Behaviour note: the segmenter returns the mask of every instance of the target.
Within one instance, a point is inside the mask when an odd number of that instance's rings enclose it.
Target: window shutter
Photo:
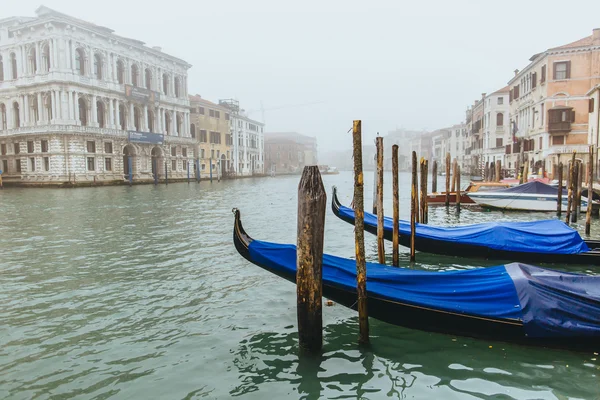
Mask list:
[[[571,113],[571,122],[575,122],[575,110],[572,110]]]
[[[553,63],[553,79],[556,80],[557,78],[557,63]]]
[[[593,113],[594,111],[594,98],[590,98],[589,101],[589,113]]]
[[[570,79],[571,67],[571,61],[567,61],[566,64],[566,79]]]
[[[543,67],[542,65],[541,76],[541,83],[544,83],[546,79],[546,65],[544,65]]]
[[[513,100],[513,91],[512,87],[509,91],[509,102],[512,102]]]
[[[533,72],[535,73],[532,73],[532,88],[536,88],[537,84],[537,73]]]

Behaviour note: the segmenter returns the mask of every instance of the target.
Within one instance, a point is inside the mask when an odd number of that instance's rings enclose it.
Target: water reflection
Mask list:
[[[426,333],[397,327],[371,320],[372,332],[371,345],[362,348],[356,344],[358,333],[356,317],[328,324],[324,328],[324,346],[322,354],[317,356],[298,355],[297,334],[293,327],[286,327],[286,333],[262,332],[241,341],[233,353],[233,365],[239,374],[239,384],[229,392],[231,396],[241,396],[255,393],[257,398],[267,396],[267,391],[280,385],[292,388],[299,397],[308,399],[327,398],[372,398],[384,396],[394,398],[479,398],[483,395],[490,397],[552,399],[564,397],[590,399],[600,396],[599,378],[600,366],[594,354],[526,347],[502,342],[491,342],[440,334]],[[503,359],[502,366],[498,368],[498,358]],[[577,380],[577,388],[573,387],[573,379]]]

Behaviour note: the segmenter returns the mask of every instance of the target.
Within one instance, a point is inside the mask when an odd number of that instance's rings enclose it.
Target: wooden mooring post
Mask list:
[[[384,228],[383,194],[383,155],[384,151],[383,144],[383,137],[376,137],[377,161],[377,232],[378,263],[385,264]]]
[[[571,205],[571,223],[577,222],[578,218],[578,204],[579,172],[579,162],[578,160],[574,162],[573,171],[573,193],[572,195],[573,197]]]
[[[298,188],[297,246],[297,272],[296,276],[297,294],[297,311],[299,342],[300,348],[312,352],[319,352],[322,347],[322,266],[325,218],[327,201],[327,197],[322,181],[318,166],[305,166]]]
[[[589,236],[591,231],[591,220],[593,205],[593,180],[594,150],[594,146],[589,146],[589,155],[587,180],[588,182],[587,210],[586,213],[585,234]]]
[[[398,145],[394,144],[392,147],[392,180],[393,202],[393,235],[392,264],[395,266],[399,266],[399,187],[398,154]]]
[[[557,206],[557,215],[560,219],[561,215],[562,209],[562,200],[563,172],[563,166],[562,162],[559,162],[557,170],[558,178],[558,185],[559,191],[558,189]]]
[[[460,167],[455,159],[456,167],[456,207],[457,211],[460,211],[461,203],[461,184]]]
[[[411,201],[411,217],[410,221],[411,225],[410,248],[410,262],[415,261],[415,240],[416,218],[418,214],[417,191],[417,156],[415,150],[412,153],[412,166]]]
[[[502,171],[501,166],[501,160],[496,160],[496,166],[495,164],[496,170],[496,177],[495,181],[498,182],[500,182],[502,178],[501,175]]]
[[[432,170],[432,193],[436,193],[437,191],[437,169],[438,167],[437,160],[435,160],[433,161]]]
[[[577,197],[576,210],[577,218],[578,220],[581,214],[581,202],[583,183],[584,170],[584,166],[582,161],[578,161],[578,165],[577,186]]]
[[[450,153],[446,153],[445,167],[445,171],[446,185],[445,189],[446,191],[445,202],[445,206],[448,207],[449,206],[450,198],[450,162],[451,160]]]
[[[355,222],[355,248],[357,275],[357,289],[359,324],[359,344],[367,344],[369,341],[369,331],[367,305],[366,286],[366,268],[364,238],[364,185],[362,155],[361,120],[353,120],[353,148],[354,170],[354,200]]]
[[[568,201],[566,213],[566,217],[565,222],[569,225],[571,214],[572,202],[573,202],[575,186],[574,181],[574,177],[575,161],[576,153],[574,150],[572,157],[568,170]]]
[[[451,192],[454,193],[455,193],[456,189],[455,185],[456,183],[456,159],[454,159],[452,165],[452,173],[451,188]]]
[[[420,223],[426,224],[428,219],[427,212],[428,214],[427,199],[427,188],[428,166],[428,161],[421,157],[420,164]]]
[[[529,166],[529,160],[527,160],[523,165],[523,182],[521,183],[526,183],[528,182]]]

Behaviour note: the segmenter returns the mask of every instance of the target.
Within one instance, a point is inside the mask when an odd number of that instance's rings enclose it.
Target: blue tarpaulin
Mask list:
[[[557,254],[576,254],[589,251],[588,247],[577,231],[571,228],[561,221],[557,220],[541,220],[543,221],[520,222],[494,222],[451,227],[438,227],[425,224],[416,224],[416,236],[440,241],[453,242],[485,247],[493,249],[517,252],[523,252]],[[377,226],[377,216],[373,214],[364,212],[364,225]],[[410,235],[410,223],[406,221],[399,221],[399,235]],[[347,217],[354,219],[354,210],[344,206],[339,206],[340,216]],[[391,218],[384,216],[384,230],[391,232],[393,222]]]
[[[421,307],[480,317],[509,319],[523,322],[525,333],[529,338],[600,337],[600,276],[589,276],[565,273],[517,263],[463,271],[431,272],[384,266],[379,264],[367,263],[367,289],[368,295]],[[253,260],[272,269],[295,277],[296,265],[296,248],[292,245],[284,245],[253,240],[248,249]],[[350,291],[356,288],[356,261],[324,254],[322,263],[323,284]]]

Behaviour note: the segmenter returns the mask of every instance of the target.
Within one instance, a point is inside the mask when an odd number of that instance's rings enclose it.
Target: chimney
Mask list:
[[[600,28],[595,28],[597,29],[593,29],[592,40],[593,45],[600,45]]]
[[[482,99],[484,99],[486,95],[486,93],[482,93]]]
[[[518,68],[517,70],[516,68],[514,71],[515,76],[517,76],[519,72]]]

